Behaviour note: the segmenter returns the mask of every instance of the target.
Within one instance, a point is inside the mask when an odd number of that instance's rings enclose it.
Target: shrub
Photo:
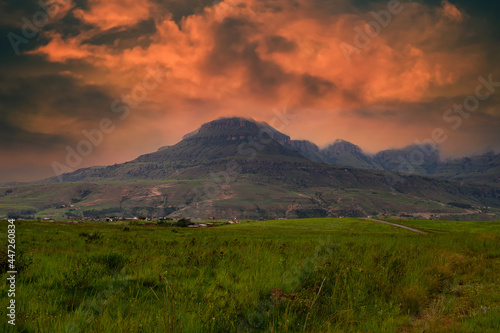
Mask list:
[[[128,261],[126,257],[119,253],[111,253],[107,254],[94,257],[93,260],[97,263],[104,265],[109,271],[117,271],[121,270]]]
[[[15,255],[15,263],[14,261],[15,270],[19,273],[23,272],[29,268],[33,262],[33,256],[30,254],[25,254],[22,250],[18,250]],[[6,246],[0,254],[0,273],[4,273],[13,270],[9,268],[9,260],[7,248]]]
[[[190,220],[190,219],[183,218],[181,219],[175,223],[175,226],[180,227],[188,227],[188,226],[193,224]]]
[[[159,220],[161,221],[157,222],[157,226],[169,226],[172,224],[168,222],[167,222],[164,220]]]
[[[97,231],[95,231],[89,234],[85,232],[79,233],[79,236],[85,238],[86,238],[85,241],[87,243],[96,243],[102,240],[103,237],[101,233]]]
[[[448,205],[451,206],[464,209],[469,209],[473,208],[473,206],[469,204],[457,202],[449,202]]]
[[[70,290],[87,290],[93,287],[101,278],[103,274],[103,267],[96,263],[91,261],[87,258],[80,258],[75,262],[73,263],[67,271],[63,272],[64,279],[63,280],[62,285],[65,289]]]

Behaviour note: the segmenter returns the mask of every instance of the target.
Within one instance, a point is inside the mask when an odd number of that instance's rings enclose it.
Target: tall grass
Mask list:
[[[385,225],[351,219],[314,219],[297,221],[269,221],[202,229],[179,229],[132,226],[125,233],[123,226],[88,224],[77,225],[24,222],[17,229],[18,248],[32,259],[18,276],[17,289],[17,326],[15,331],[2,317],[1,331],[45,332],[302,332],[307,319],[306,332],[416,332],[427,331],[472,332],[493,330],[498,327],[499,307],[498,285],[500,249],[498,234],[445,233],[433,235],[417,235]],[[2,283],[0,307],[7,307],[6,286]],[[2,237],[6,237],[6,225],[1,223]]]

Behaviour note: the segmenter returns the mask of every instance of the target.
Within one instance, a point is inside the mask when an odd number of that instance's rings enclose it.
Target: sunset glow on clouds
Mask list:
[[[349,1],[226,0],[219,2],[207,1],[204,7],[195,1],[146,1],[90,0],[83,3],[76,1],[65,16],[56,18],[43,29],[34,45],[13,58],[16,68],[6,71],[1,82],[1,116],[12,143],[2,147],[4,156],[40,150],[37,145],[42,145],[47,157],[45,164],[35,155],[37,163],[47,165],[31,176],[10,172],[15,179],[50,177],[50,162],[64,158],[64,147],[83,139],[81,131],[97,128],[102,117],[116,119],[116,128],[92,154],[86,158],[82,167],[123,162],[162,146],[174,144],[186,133],[220,116],[242,116],[270,122],[275,115],[273,109],[286,110],[293,118],[283,131],[295,139],[308,139],[323,147],[341,137],[373,153],[383,149],[404,146],[429,137],[435,127],[447,129],[450,139],[442,145],[446,155],[460,155],[500,148],[499,121],[500,90],[488,100],[454,132],[443,119],[443,112],[475,92],[479,77],[491,75],[500,82],[500,68],[495,56],[498,52],[497,32],[485,31],[485,18],[467,12],[466,7],[446,0],[437,5],[421,1],[402,1],[388,24],[371,38],[365,26],[388,10],[389,1],[364,1],[356,7]],[[147,67],[168,71],[168,78],[156,88],[122,121],[111,110],[112,101],[130,93],[148,74]],[[347,55],[342,45],[350,45],[358,50]],[[9,163],[3,181],[9,180]],[[357,37],[358,31],[364,31],[364,37]],[[27,62],[33,70],[25,70]]]
[[[450,3],[446,0],[443,0],[442,3],[444,12],[446,17],[457,22],[462,22],[464,18],[462,13],[461,12],[457,7]]]
[[[89,10],[75,9],[74,13],[75,17],[86,23],[94,25],[102,30],[107,30],[113,28],[133,25],[143,20],[148,19],[152,8],[151,3],[131,0],[114,1],[98,0],[89,0],[88,2]]]

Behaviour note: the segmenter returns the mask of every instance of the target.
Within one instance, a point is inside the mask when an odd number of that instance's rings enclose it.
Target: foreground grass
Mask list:
[[[487,233],[457,233],[440,225],[441,234],[419,235],[387,225],[357,219],[309,219],[245,223],[204,229],[178,229],[174,228],[93,224],[52,224],[33,222],[17,222],[17,266],[19,271],[17,285],[17,331],[25,332],[300,332],[495,332],[500,325],[498,284],[500,251],[498,224]],[[6,285],[2,283],[0,307],[5,309],[8,301]],[[1,316],[0,331],[14,331]],[[1,239],[6,243],[6,222],[1,222]]]

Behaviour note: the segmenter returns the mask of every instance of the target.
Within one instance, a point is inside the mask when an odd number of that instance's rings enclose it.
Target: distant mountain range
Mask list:
[[[414,145],[399,149],[384,150],[374,155],[366,154],[356,145],[340,139],[323,149],[308,140],[292,140],[289,136],[274,129],[266,123],[242,118],[225,118],[205,124],[195,131],[184,136],[181,142],[173,146],[161,147],[157,152],[141,156],[135,160],[124,164],[103,168],[98,171],[93,168],[80,170],[74,173],[64,175],[63,179],[67,181],[78,181],[89,178],[112,178],[123,179],[148,176],[156,179],[187,171],[182,168],[198,165],[212,165],[222,158],[238,158],[246,150],[256,150],[260,156],[289,157],[340,166],[346,166],[362,169],[399,172],[405,175],[415,175],[449,179],[494,183],[500,183],[500,154],[489,153],[478,156],[442,160],[438,148]],[[255,146],[241,147],[242,153],[238,151],[238,146],[252,140],[256,142]],[[257,142],[261,136],[263,141],[269,136],[274,141],[269,144],[263,145]],[[160,163],[161,167],[150,165],[146,167],[140,163]],[[262,145],[264,150],[257,150]]]
[[[393,171],[408,174],[412,174],[449,179],[494,183],[500,183],[500,155],[492,152],[475,156],[450,159],[441,159],[439,150],[432,147],[415,145],[411,145],[401,149],[395,149],[385,150],[373,155],[363,153],[360,147],[343,140],[338,140],[324,149],[320,149],[314,143],[307,141],[291,141],[291,146],[309,160],[341,166],[348,166],[365,169]]]
[[[414,174],[399,175],[391,170],[398,170],[401,158],[410,159],[414,147],[385,151],[373,156],[365,154],[354,144],[339,140],[325,149],[320,149],[312,142],[294,140],[265,123],[241,118],[223,118],[205,124],[195,131],[188,134],[177,144],[161,148],[156,152],[140,156],[132,161],[105,167],[86,168],[62,175],[60,183],[56,177],[24,186],[15,186],[0,190],[0,215],[33,215],[39,217],[84,216],[163,216],[265,218],[277,217],[403,215],[458,214],[480,214],[481,218],[488,218],[500,212],[500,188],[498,184],[498,155],[485,155],[481,157],[441,162],[438,151],[433,151],[416,169]],[[464,182],[463,179],[490,182],[490,184]],[[461,181],[433,178],[429,175]]]
[[[310,161],[326,163],[339,166],[347,166],[364,169],[392,171],[407,174],[412,174],[449,179],[473,181],[491,183],[500,183],[500,155],[493,152],[467,157],[442,159],[440,151],[435,147],[412,145],[399,149],[391,149],[382,151],[374,155],[364,153],[360,147],[350,142],[339,139],[322,150],[312,142],[305,140],[292,140],[289,136],[277,131],[265,123],[258,123],[251,120],[245,120],[273,133],[273,138],[280,144],[297,152]],[[209,126],[216,126],[217,122],[206,124],[199,129],[185,136],[184,140],[194,136],[199,133],[207,130]]]

